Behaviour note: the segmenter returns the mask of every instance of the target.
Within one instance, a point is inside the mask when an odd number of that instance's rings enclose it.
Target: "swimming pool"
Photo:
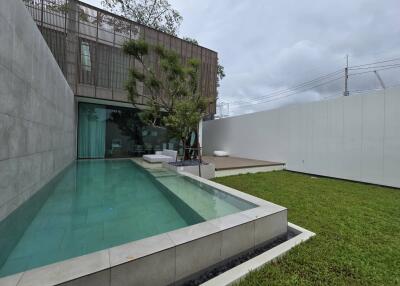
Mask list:
[[[0,243],[0,277],[90,253],[152,236],[254,208],[256,205],[216,189],[208,185],[163,169],[146,170],[130,160],[92,160],[88,161],[76,161],[66,169],[5,220],[0,223],[0,232],[2,236]]]

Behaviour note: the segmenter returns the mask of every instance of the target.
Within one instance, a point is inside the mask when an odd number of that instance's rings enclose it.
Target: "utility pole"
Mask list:
[[[348,55],[346,55],[346,61],[345,76],[345,85],[344,96],[349,96],[348,85]]]
[[[219,102],[221,103],[217,104],[217,107],[219,111],[219,117],[221,118],[228,117],[229,115],[229,103],[225,102]],[[227,108],[227,113],[224,113],[225,107],[224,109],[225,105]]]
[[[378,72],[375,70],[374,72],[377,78],[380,83],[381,87],[385,90],[386,88],[384,83]]]

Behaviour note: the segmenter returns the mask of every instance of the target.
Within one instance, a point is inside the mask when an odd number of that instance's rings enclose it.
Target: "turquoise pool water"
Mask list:
[[[76,161],[7,218],[0,223],[0,277],[118,245],[198,223],[203,221],[252,208],[254,205],[212,188],[163,169],[152,169],[146,170],[129,160],[93,160],[89,161]]]

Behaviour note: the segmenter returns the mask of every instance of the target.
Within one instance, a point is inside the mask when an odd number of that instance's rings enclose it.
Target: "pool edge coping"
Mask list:
[[[88,276],[92,274],[107,270],[159,252],[163,251],[206,237],[216,234],[221,232],[283,211],[287,211],[287,208],[280,206],[234,189],[188,173],[179,173],[186,176],[246,201],[253,203],[256,207],[243,211],[174,230],[139,240],[133,241],[98,251],[35,268],[0,278],[0,284],[8,286],[36,285],[40,286],[55,285],[68,282]],[[158,242],[164,240],[161,248]],[[75,266],[79,263],[79,267]]]
[[[265,265],[274,261],[278,259],[284,255],[293,248],[298,245],[308,240],[316,235],[315,233],[301,227],[295,224],[288,222],[288,228],[289,228],[299,233],[292,238],[260,254],[232,268],[209,280],[199,285],[202,286],[219,286],[232,285],[240,281],[246,277],[250,272],[259,269]]]

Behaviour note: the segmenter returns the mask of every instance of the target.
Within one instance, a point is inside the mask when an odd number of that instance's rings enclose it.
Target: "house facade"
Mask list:
[[[140,121],[140,110],[147,107],[144,97],[138,98],[134,109],[128,98],[128,95],[124,87],[130,68],[140,65],[134,59],[122,52],[122,46],[125,41],[131,39],[143,39],[148,43],[161,45],[176,52],[184,63],[191,58],[198,58],[201,63],[201,69],[199,82],[201,95],[207,99],[208,105],[208,115],[212,117],[215,113],[216,108],[218,56],[216,52],[151,28],[126,19],[82,2],[74,0],[24,0],[25,4],[42,34],[74,94],[76,103],[77,115],[77,158],[106,158],[139,156],[167,148],[177,149],[179,142],[168,137],[165,129],[147,126]],[[155,70],[159,68],[156,57],[150,57]],[[139,93],[146,94],[146,88],[139,87]]]

